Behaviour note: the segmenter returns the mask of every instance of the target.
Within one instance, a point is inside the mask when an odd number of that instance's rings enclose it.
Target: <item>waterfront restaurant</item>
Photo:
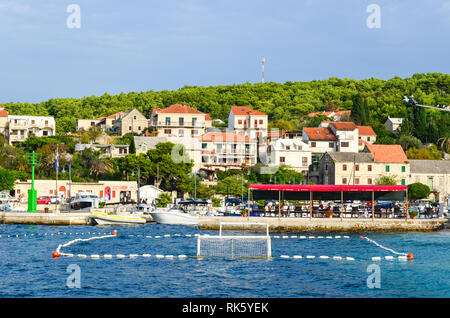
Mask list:
[[[288,215],[294,213],[295,216],[323,217],[328,213],[335,217],[359,217],[368,216],[372,218],[379,217],[404,217],[408,218],[408,212],[407,186],[403,185],[302,185],[280,184],[253,184],[249,186],[249,196],[252,200],[250,208],[250,215],[255,215],[255,213],[266,216],[267,214],[272,215],[264,208],[253,209],[256,200],[268,200],[277,201],[278,205],[275,209],[279,217]],[[284,205],[284,201],[308,202],[306,205],[296,204],[294,210],[283,210]],[[403,209],[398,205],[393,205],[388,207],[376,204],[377,201],[382,201],[401,202]],[[361,201],[360,205],[350,205],[350,210],[346,209],[346,203],[350,202]],[[323,201],[331,204],[324,208],[314,203]]]

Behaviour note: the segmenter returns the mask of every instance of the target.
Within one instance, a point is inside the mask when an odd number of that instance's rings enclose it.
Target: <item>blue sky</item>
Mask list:
[[[373,77],[387,79],[397,76],[408,77],[415,73],[437,72],[450,73],[450,0],[413,1],[409,0],[280,0],[276,1],[250,0],[173,0],[167,1],[69,0],[0,0],[0,103],[13,102],[38,102],[57,97],[78,97],[136,91],[159,90],[173,90],[188,85],[208,86],[261,81],[261,58],[266,57],[265,80],[274,82],[303,81],[333,77],[360,79]],[[69,15],[66,11],[69,4],[78,4],[81,9],[81,29],[69,29],[65,23]],[[370,4],[377,4],[381,10],[381,29],[367,28],[366,20],[370,14],[365,11]]]

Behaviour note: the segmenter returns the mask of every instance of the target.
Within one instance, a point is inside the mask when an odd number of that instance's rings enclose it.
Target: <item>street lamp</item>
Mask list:
[[[197,173],[196,173],[189,175],[189,178],[194,177],[194,200],[196,200],[197,199],[196,194],[196,190],[197,186],[196,185]]]
[[[140,169],[142,169],[138,166],[139,167],[134,167],[132,170],[132,176],[136,175],[135,174],[135,169],[137,169],[138,176],[137,179],[137,206],[139,211],[140,197]]]
[[[71,210],[70,197],[71,199],[71,163],[65,163],[63,166],[62,172],[65,173],[65,168],[66,164],[68,166],[69,178],[69,202],[68,200],[69,206],[69,214]]]

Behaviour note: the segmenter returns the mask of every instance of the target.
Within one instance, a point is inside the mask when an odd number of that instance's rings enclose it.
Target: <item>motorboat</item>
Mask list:
[[[75,200],[74,200],[69,203],[70,205],[70,210],[73,211],[81,212],[85,211],[89,212],[92,208],[98,208],[99,206],[99,198],[98,196],[88,192],[81,192],[76,194]]]
[[[155,222],[160,224],[183,225],[198,225],[200,215],[207,215],[212,213],[207,207],[209,203],[207,200],[198,200],[188,199],[177,202],[179,203],[166,209],[157,209],[149,212]]]
[[[89,214],[89,218],[97,224],[100,225],[138,225],[146,223],[146,219],[139,216],[137,214],[131,213],[128,215],[119,215],[103,213],[99,212]]]

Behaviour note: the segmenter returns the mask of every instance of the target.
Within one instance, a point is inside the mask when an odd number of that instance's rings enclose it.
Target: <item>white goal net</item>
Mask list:
[[[236,223],[226,222],[220,224],[220,232],[218,236],[202,235],[197,237],[197,256],[202,257],[206,256],[232,258],[271,258],[271,241],[268,229],[268,224],[260,223]],[[264,234],[246,233],[248,235],[243,235],[242,230],[247,231],[252,230],[260,231],[264,228]],[[224,228],[232,231],[234,235],[223,235]]]

